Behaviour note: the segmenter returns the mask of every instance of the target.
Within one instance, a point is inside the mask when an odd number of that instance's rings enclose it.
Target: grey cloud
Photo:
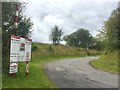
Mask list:
[[[91,31],[91,33],[95,34],[96,30],[100,28],[102,25],[104,20],[106,20],[108,16],[109,16],[111,12],[113,7],[114,7],[115,10],[115,6],[116,4],[111,2],[107,2],[104,4],[105,3],[99,4],[99,5],[93,2],[92,1],[92,5],[91,6],[91,2],[88,2],[86,3],[85,4],[81,6],[77,5],[76,4],[74,8],[74,5],[71,10],[72,14],[68,15],[69,18],[67,18],[69,22],[71,22],[74,27],[77,26],[82,27],[86,28]],[[114,6],[109,6],[109,4],[112,5]],[[85,9],[81,9],[81,7],[83,8]],[[77,4],[79,4],[78,2]]]

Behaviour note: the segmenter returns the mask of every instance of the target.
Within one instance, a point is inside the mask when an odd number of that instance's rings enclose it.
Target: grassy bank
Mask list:
[[[33,43],[33,56],[38,56],[39,55],[41,57],[50,57],[48,56],[52,57],[50,56],[55,57],[61,56],[59,57],[64,56],[88,56],[93,55],[91,56],[99,54],[98,51],[94,50],[90,50],[81,48],[74,47],[62,45],[53,45],[47,44],[37,43]]]
[[[118,74],[119,69],[118,66],[118,61],[119,63],[118,59],[118,57],[119,59],[118,54],[120,51],[114,51],[112,52],[108,52],[107,54],[103,54],[98,60],[92,61],[91,60],[90,64],[97,69],[103,70],[108,72]]]
[[[34,44],[32,50],[33,50],[32,53],[32,61],[29,62],[29,74],[27,78],[26,79],[25,72],[25,62],[23,62],[19,63],[18,73],[14,76],[8,75],[7,73],[3,72],[3,84],[2,82],[3,88],[56,88],[57,86],[48,79],[43,70],[43,65],[47,62],[54,60],[66,58],[72,58],[85,56],[92,55],[97,55],[98,53],[97,51],[93,50],[87,50],[73,47],[60,45],[56,46],[47,44],[35,43]]]

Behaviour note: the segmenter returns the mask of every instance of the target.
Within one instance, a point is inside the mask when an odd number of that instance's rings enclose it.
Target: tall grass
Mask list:
[[[37,46],[37,50],[36,48],[35,52],[35,54],[33,50],[33,56],[36,55],[37,56],[38,55],[42,57],[53,56],[53,57],[56,56],[56,57],[61,56],[78,56],[93,55],[98,55],[99,54],[98,51],[94,50],[89,50],[81,48],[71,47],[72,46],[58,45],[54,45],[46,44],[38,43],[34,43],[34,46]]]

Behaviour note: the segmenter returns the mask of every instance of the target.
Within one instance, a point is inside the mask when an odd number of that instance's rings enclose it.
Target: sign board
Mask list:
[[[10,62],[16,62],[29,61],[31,60],[31,44],[32,40],[30,39],[20,38],[22,37],[16,36],[11,36],[11,43],[10,56]]]
[[[16,61],[20,59],[19,50],[20,52],[20,37],[18,36],[11,36],[11,41],[10,54],[10,62],[18,62]]]
[[[10,74],[15,73],[17,73],[18,67],[18,63],[10,63],[10,67],[9,72]]]
[[[32,60],[31,59],[31,45],[32,41],[29,39],[25,39],[25,59],[23,60],[28,61]]]

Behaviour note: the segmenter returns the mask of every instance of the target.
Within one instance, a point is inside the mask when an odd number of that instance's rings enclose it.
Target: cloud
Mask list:
[[[61,26],[65,33],[65,34],[69,34],[75,31],[79,28],[84,28],[89,30],[91,34],[92,34],[95,36],[97,32],[96,30],[100,29],[103,25],[103,23],[110,15],[112,10],[116,9],[117,7],[117,2],[120,0],[84,0],[84,2],[81,0],[34,0],[34,1],[32,0],[27,3],[27,9],[25,13],[29,16],[30,16],[34,24],[34,30],[32,34],[32,37],[33,41],[47,43],[51,43],[49,40],[49,36],[51,29],[55,25]]]

